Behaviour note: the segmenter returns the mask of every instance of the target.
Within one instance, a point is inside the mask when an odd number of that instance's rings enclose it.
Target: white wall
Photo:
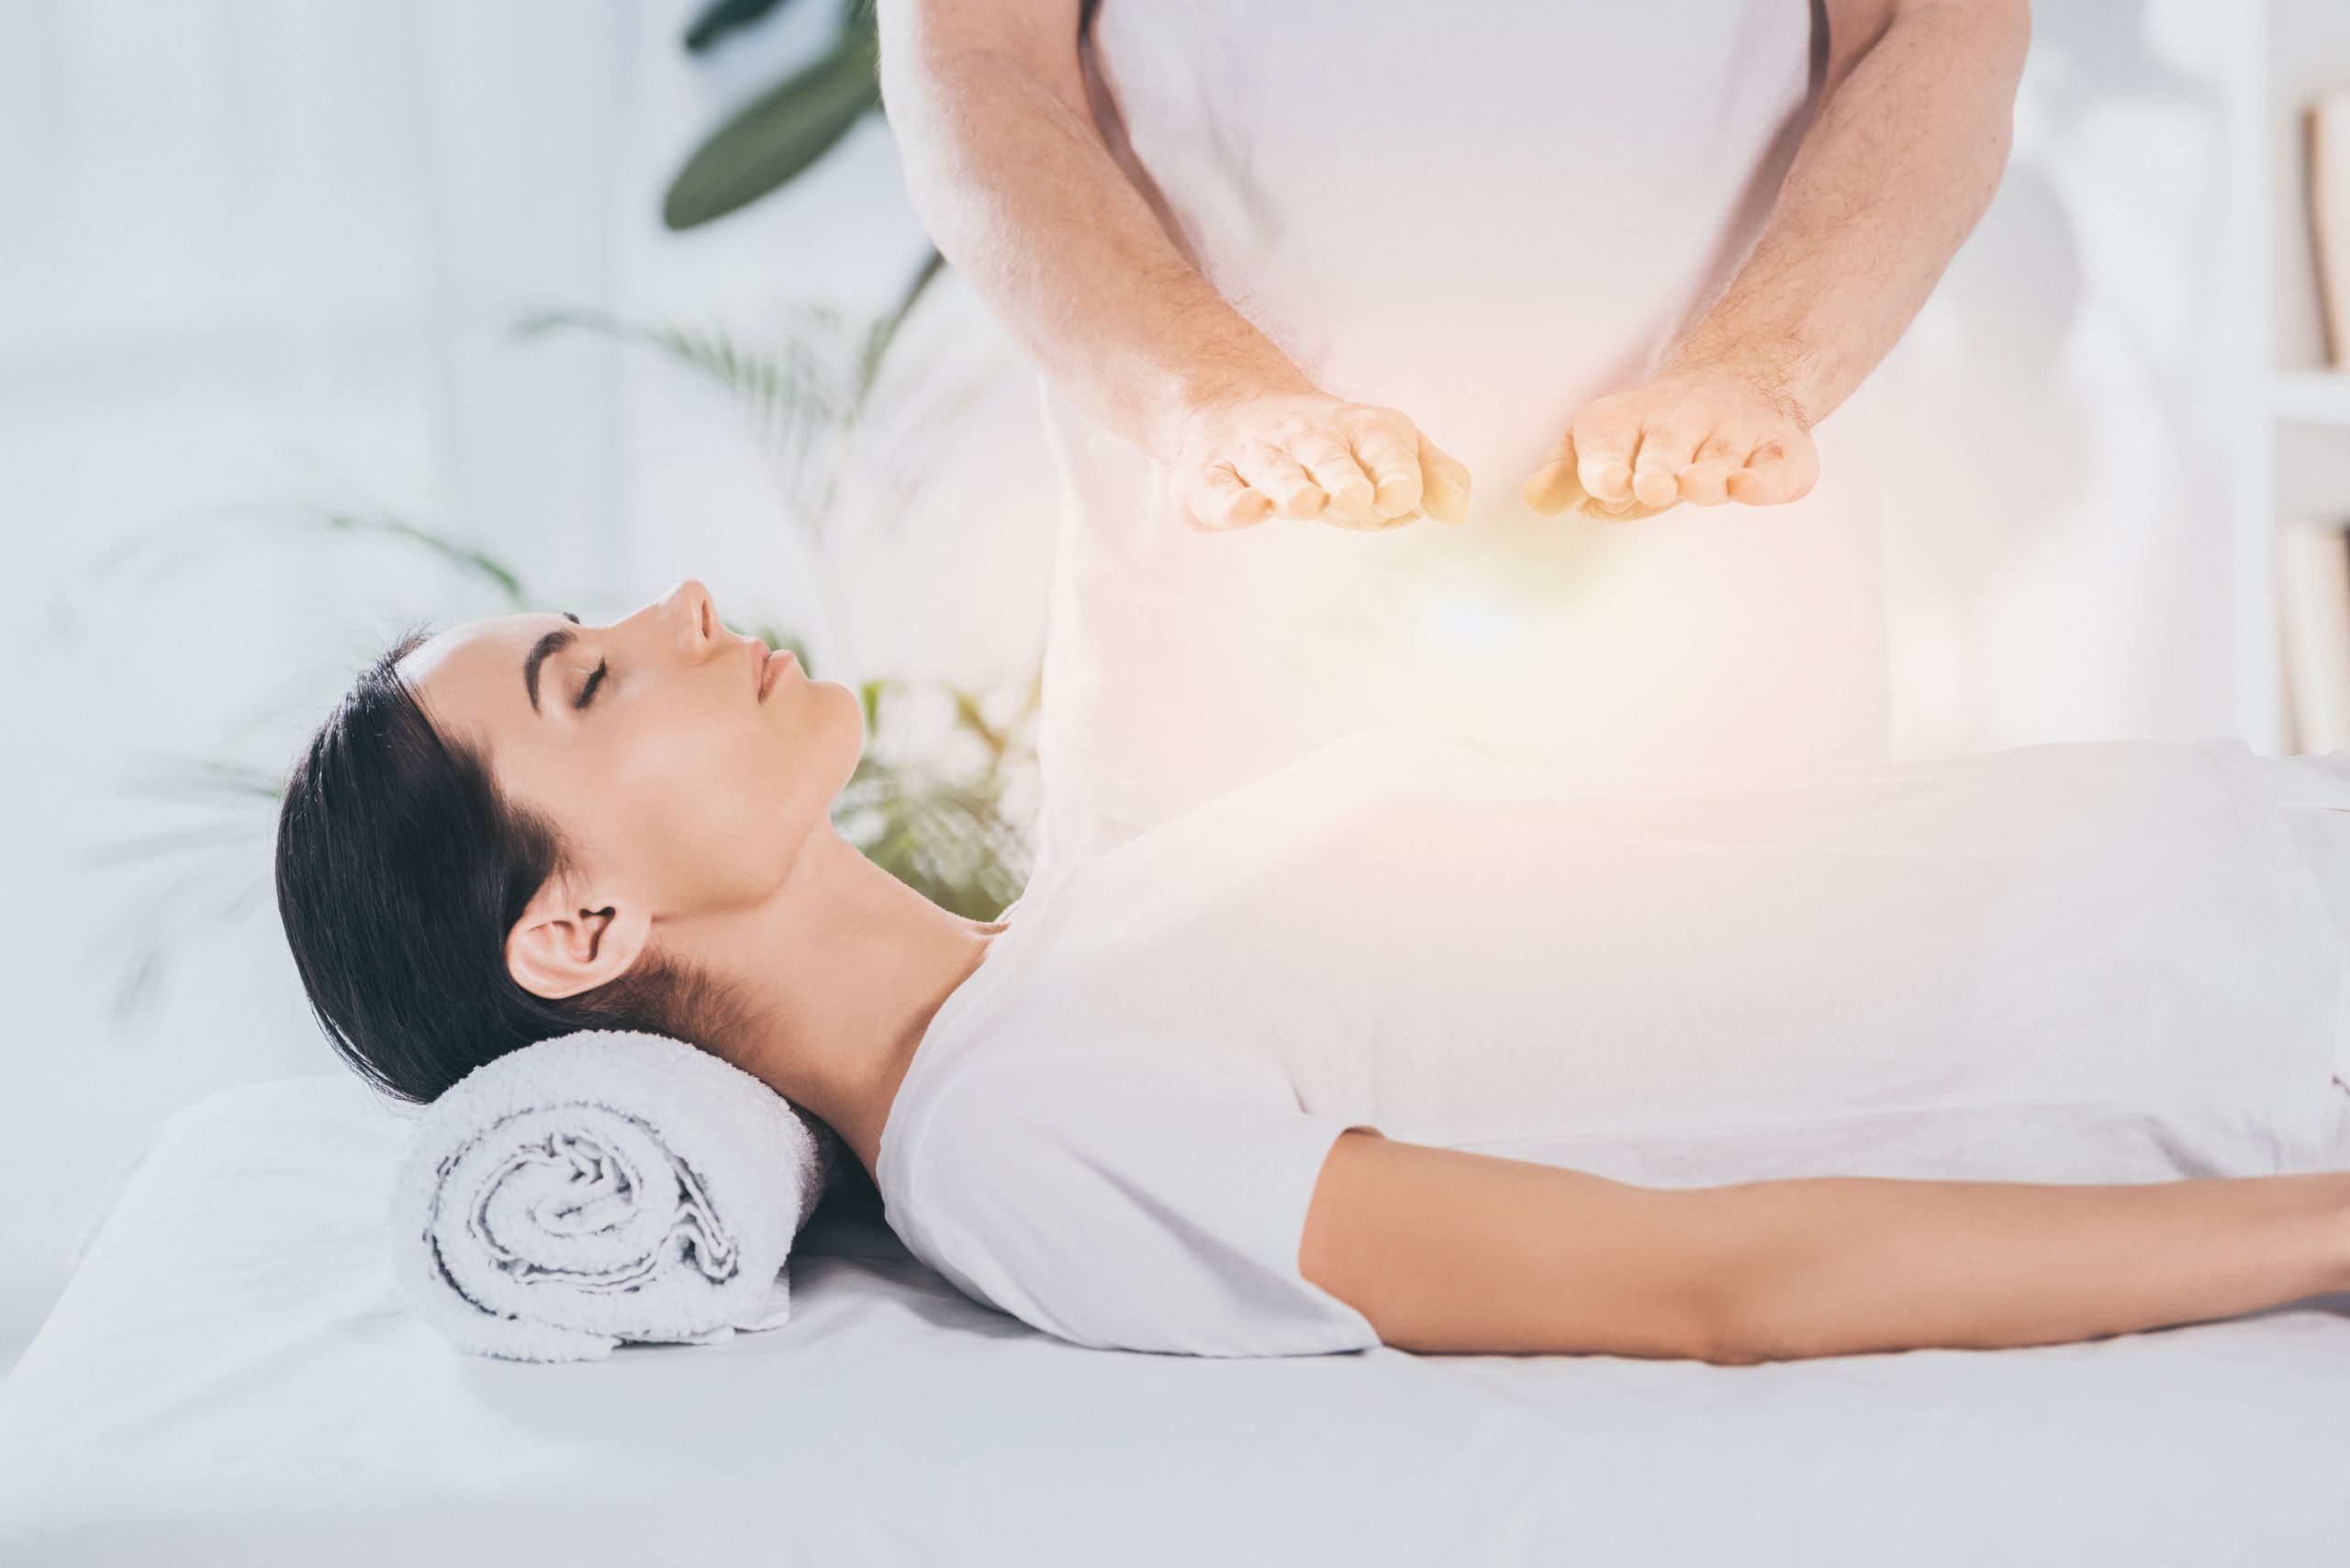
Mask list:
[[[585,304],[655,320],[757,326],[787,297],[878,306],[922,252],[877,123],[801,188],[686,239],[665,235],[654,217],[666,175],[711,119],[811,44],[834,10],[808,3],[702,63],[676,48],[686,3],[241,0],[0,0],[0,736],[1,991],[10,1010],[0,1077],[14,1114],[0,1156],[0,1362],[27,1339],[62,1282],[64,1249],[103,1180],[161,1114],[217,1085],[334,1065],[310,1028],[265,902],[201,941],[147,1016],[113,1019],[107,925],[149,885],[140,872],[90,868],[96,846],[188,819],[123,787],[149,752],[219,753],[278,763],[349,670],[403,617],[483,610],[411,556],[357,546],[220,550],[94,581],[111,551],[153,529],[195,546],[241,519],[305,499],[384,504],[475,528],[583,614],[625,607],[692,571],[731,603],[796,614],[798,570],[768,469],[719,402],[646,355],[578,337],[517,346],[505,328],[528,309]],[[1874,393],[1894,509],[1892,586],[1903,748],[1924,753],[2074,735],[2207,733],[2238,727],[2226,548],[2210,521],[2229,472],[2207,416],[2229,358],[2217,218],[2229,93],[2224,6],[2067,0],[2043,7],[2008,187]],[[1010,368],[939,465],[952,484],[918,515],[900,553],[864,564],[878,634],[861,656],[914,670],[1015,670],[1039,633],[1051,499],[1025,373]],[[1009,352],[957,285],[932,326],[977,364]]]
[[[2259,566],[2231,506],[2247,464],[2238,414],[2265,390],[2257,279],[2241,267],[2246,237],[2230,217],[2231,140],[2257,113],[2259,34],[2244,25],[2259,8],[2205,0],[2062,0],[2035,6],[2034,44],[2018,101],[2014,150],[1998,196],[1909,333],[1873,381],[1892,533],[1888,562],[1898,750],[1916,756],[2047,740],[2239,733],[2267,743],[2274,713],[2245,697],[2271,681],[2257,641],[2246,654],[2237,579]]]

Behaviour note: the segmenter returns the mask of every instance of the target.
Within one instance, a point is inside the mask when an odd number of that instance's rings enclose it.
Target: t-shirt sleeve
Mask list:
[[[1276,1356],[1353,1350],[1380,1343],[1363,1315],[1303,1277],[1296,1263],[1311,1194],[1330,1146],[1349,1124],[1304,1112],[1292,1102],[1187,1066],[1051,1054],[1002,1058],[968,1070],[942,1088],[912,1136],[906,1181],[888,1217],[912,1249],[964,1291],[1046,1332],[1085,1346],[1216,1356]]]

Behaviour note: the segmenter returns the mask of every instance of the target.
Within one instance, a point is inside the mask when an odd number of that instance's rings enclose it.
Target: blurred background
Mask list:
[[[1037,382],[926,239],[906,203],[859,23],[834,0],[710,6],[705,0],[0,0],[0,989],[8,1015],[0,1064],[0,1367],[11,1363],[63,1286],[80,1225],[161,1116],[211,1091],[279,1074],[341,1070],[308,1019],[267,892],[276,776],[354,670],[403,627],[528,607],[620,613],[691,574],[710,583],[730,623],[797,646],[813,673],[865,692],[874,754],[842,808],[852,838],[940,901],[986,918],[1019,891],[1034,812],[1029,738],[1057,493],[1036,422]],[[2309,111],[2350,83],[2350,7],[2325,0],[2051,0],[2040,7],[2003,190],[1913,329],[1865,392],[1882,441],[1898,755],[1916,756],[2052,740],[2238,734],[2266,752],[2334,744],[2328,682],[2350,683],[2350,374],[2329,368]]]

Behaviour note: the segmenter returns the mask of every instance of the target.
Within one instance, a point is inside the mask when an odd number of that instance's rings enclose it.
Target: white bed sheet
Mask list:
[[[411,1564],[421,1562],[644,1563],[1282,1563],[2003,1564],[2345,1564],[2350,1550],[2350,1300],[2087,1345],[1993,1352],[1921,1352],[1740,1369],[1600,1358],[1417,1357],[1393,1350],[1267,1362],[1101,1352],[1061,1344],[967,1301],[906,1253],[872,1214],[827,1206],[793,1260],[795,1316],[786,1327],[711,1347],[626,1347],[607,1362],[546,1368],[463,1358],[400,1309],[384,1259],[380,1190],[405,1126],[349,1079],[304,1077],[226,1091],[173,1114],[118,1186],[64,1296],[0,1394],[0,1563]]]

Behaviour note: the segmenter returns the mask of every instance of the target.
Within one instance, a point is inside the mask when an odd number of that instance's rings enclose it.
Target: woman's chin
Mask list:
[[[854,772],[867,741],[864,704],[858,694],[843,682],[811,680],[811,696],[822,698],[835,716],[845,758],[838,777],[844,785]]]

